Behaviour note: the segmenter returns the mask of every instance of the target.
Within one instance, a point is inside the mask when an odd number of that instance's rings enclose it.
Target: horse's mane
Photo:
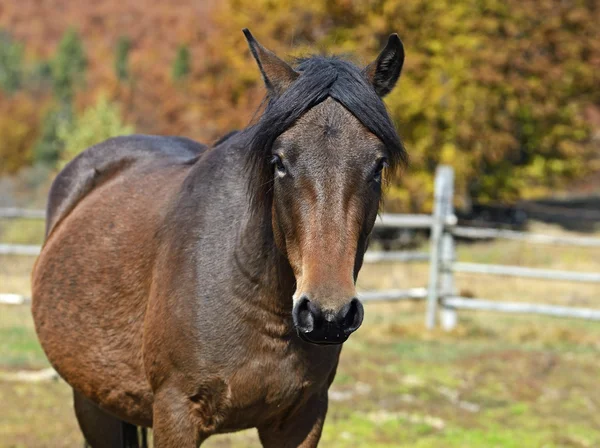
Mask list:
[[[212,145],[212,147],[215,147],[220,145],[228,140],[240,132],[239,130],[234,130],[227,133],[216,140]]]
[[[361,70],[350,62],[334,57],[315,56],[297,60],[295,70],[301,74],[282,95],[268,98],[266,107],[257,124],[247,130],[252,133],[250,137],[249,160],[251,175],[249,190],[254,206],[271,202],[272,167],[270,163],[272,147],[275,140],[309,110],[329,97],[340,103],[349,111],[368,129],[383,142],[389,154],[389,164],[392,169],[407,161],[407,154],[383,103]]]

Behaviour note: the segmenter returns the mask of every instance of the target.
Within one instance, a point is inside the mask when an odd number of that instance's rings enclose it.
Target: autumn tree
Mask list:
[[[394,211],[426,210],[431,207],[434,168],[441,163],[451,164],[456,171],[458,205],[468,205],[469,201],[509,201],[551,193],[600,167],[593,160],[599,144],[593,142],[590,116],[600,115],[600,10],[594,2],[579,0],[539,0],[531,3],[518,0],[386,0],[359,1],[225,0],[221,2],[180,2],[177,6],[140,0],[135,8],[125,2],[107,0],[100,5],[69,2],[55,9],[51,0],[29,9],[10,4],[0,10],[0,25],[22,37],[0,41],[0,89],[4,98],[18,85],[16,92],[26,91],[35,102],[38,98],[30,92],[33,78],[56,93],[52,108],[44,100],[36,113],[47,115],[40,125],[25,109],[21,112],[33,126],[31,135],[39,135],[34,158],[53,165],[60,157],[64,146],[57,129],[94,105],[98,91],[107,91],[111,100],[123,104],[124,121],[135,123],[140,132],[186,135],[209,143],[233,128],[247,127],[264,96],[264,88],[240,29],[250,27],[259,40],[282,56],[301,56],[312,52],[350,54],[358,64],[367,64],[375,58],[391,32],[399,32],[406,48],[406,63],[398,87],[384,100],[412,158],[410,168],[390,185],[386,207]],[[46,37],[55,35],[54,27],[65,16],[78,18],[78,31],[68,30],[59,44]],[[25,59],[38,51],[37,69]],[[113,20],[96,20],[109,11]],[[131,41],[121,36],[125,28]],[[136,82],[121,82],[134,76]]]
[[[191,68],[190,55],[189,48],[185,45],[180,45],[177,50],[175,58],[173,62],[172,71],[172,78],[176,81],[185,78],[189,73]]]
[[[130,77],[129,68],[129,55],[131,48],[131,39],[125,36],[121,36],[117,42],[115,54],[115,73],[118,79],[122,81],[126,80]]]
[[[87,60],[83,46],[79,35],[75,29],[71,28],[64,35],[59,44],[51,66],[54,91],[57,98],[60,102],[69,103],[73,100],[76,88],[82,85],[85,77],[85,71],[87,64]]]
[[[13,92],[19,89],[23,83],[23,45],[13,40],[7,32],[0,32],[0,89],[7,93]]]
[[[58,136],[64,145],[64,149],[61,153],[61,159],[60,164],[63,166],[85,149],[112,137],[123,135],[131,134],[135,131],[133,127],[124,123],[122,118],[120,109],[117,103],[109,101],[106,96],[100,95],[96,103],[83,111],[80,116],[76,117],[72,123],[65,123],[58,129]]]
[[[77,88],[83,85],[87,63],[84,49],[79,35],[75,29],[70,28],[64,35],[59,44],[56,53],[50,63],[51,76],[55,100],[55,104],[47,111],[41,126],[40,138],[35,147],[34,152],[36,161],[49,165],[53,165],[60,159],[64,144],[59,135],[59,129],[71,124],[74,117],[73,102]]]
[[[39,105],[33,97],[21,91],[9,95],[0,93],[0,174],[14,174],[24,167],[32,163],[32,149],[39,131]]]
[[[213,36],[206,81],[220,99],[207,101],[208,108],[220,103],[221,110],[245,110],[248,117],[257,103],[239,103],[241,97],[254,97],[262,89],[254,64],[239,56],[247,53],[244,41],[238,30],[250,24],[255,35],[280,54],[302,55],[309,49],[330,53],[349,53],[357,56],[357,62],[366,63],[373,59],[391,32],[398,32],[404,41],[407,55],[404,71],[398,87],[385,100],[411,155],[411,168],[391,189],[387,206],[397,210],[418,210],[431,207],[434,167],[442,162],[455,167],[460,206],[473,198],[480,201],[508,201],[548,193],[591,170],[587,162],[592,155],[589,125],[581,118],[585,106],[600,104],[600,43],[598,28],[600,9],[585,1],[562,2],[553,0],[526,2],[518,0],[451,0],[350,2],[346,0],[294,2],[290,0],[229,0],[215,15],[219,35]]]

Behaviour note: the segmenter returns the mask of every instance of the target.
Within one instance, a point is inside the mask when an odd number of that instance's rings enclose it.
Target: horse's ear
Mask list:
[[[389,36],[387,44],[375,61],[368,65],[364,70],[364,74],[375,89],[376,93],[381,97],[387,95],[394,87],[400,75],[402,68],[405,54],[403,45],[398,35],[394,33]]]
[[[251,52],[257,63],[266,86],[270,93],[280,95],[296,80],[299,75],[293,68],[269,50],[263,47],[253,36],[246,27],[243,32],[247,40]]]

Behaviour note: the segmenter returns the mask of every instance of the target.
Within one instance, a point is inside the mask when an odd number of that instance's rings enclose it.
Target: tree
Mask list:
[[[64,143],[59,135],[59,129],[64,127],[72,123],[73,117],[72,107],[69,104],[60,106],[55,105],[49,108],[44,117],[41,123],[40,135],[34,147],[33,153],[35,162],[51,167],[54,167],[60,158],[64,147]]]
[[[386,205],[395,210],[419,210],[431,208],[434,167],[441,163],[451,164],[456,170],[459,205],[468,204],[471,198],[480,201],[510,201],[549,193],[591,170],[587,162],[593,155],[589,126],[583,119],[583,108],[600,104],[600,48],[597,31],[600,9],[585,1],[562,2],[555,0],[524,2],[517,0],[433,0],[417,1],[395,0],[360,2],[344,0],[294,2],[290,0],[231,0],[223,5],[214,18],[218,32],[209,41],[210,64],[204,77],[207,109],[217,106],[222,110],[249,111],[256,103],[239,104],[239,97],[255,97],[262,87],[254,66],[239,56],[246,53],[245,43],[238,30],[251,22],[253,33],[279,54],[302,54],[315,47],[326,53],[351,53],[364,64],[372,60],[383,45],[389,33],[398,32],[405,43],[407,55],[403,74],[398,86],[386,99],[387,107],[407,146],[411,159],[410,171],[391,186]]]
[[[177,81],[182,79],[186,77],[190,72],[191,68],[190,61],[190,53],[189,48],[185,45],[181,45],[178,49],[173,63],[172,70],[172,78]]]
[[[64,145],[64,149],[61,153],[61,164],[64,165],[85,149],[112,137],[134,133],[134,128],[123,123],[121,116],[120,109],[117,103],[111,102],[104,96],[100,96],[95,105],[88,108],[78,117],[70,123],[64,121],[58,130],[58,136]]]
[[[122,81],[129,79],[129,63],[128,59],[131,48],[131,40],[125,36],[121,36],[118,40],[116,48],[115,59],[115,71],[117,78]]]
[[[35,98],[23,91],[19,91],[8,96],[0,94],[0,174],[13,174],[32,162],[32,148],[37,136],[39,125],[39,99]]]
[[[4,91],[10,93],[17,91],[23,85],[23,45],[12,40],[8,34],[4,32],[0,32],[0,88]]]
[[[74,28],[70,28],[64,35],[60,42],[55,56],[51,63],[54,92],[60,103],[69,103],[73,100],[76,88],[83,83],[85,76],[85,70],[87,66],[87,61],[82,43],[78,33]]]
[[[398,86],[385,101],[411,156],[411,167],[390,185],[385,206],[396,211],[427,210],[431,205],[433,172],[438,163],[448,163],[455,167],[459,205],[476,201],[509,201],[551,193],[594,170],[591,160],[599,144],[589,137],[599,131],[589,126],[600,107],[600,40],[598,34],[600,10],[592,0],[542,0],[531,2],[516,0],[387,0],[358,1],[226,0],[219,2],[182,1],[176,10],[167,4],[152,4],[152,8],[141,8],[142,19],[129,22],[128,35],[144,37],[131,42],[136,48],[136,82],[124,86],[106,73],[115,69],[118,80],[131,76],[129,62],[131,51],[121,27],[108,26],[110,21],[93,20],[98,11],[80,7],[79,2],[65,2],[68,14],[87,26],[81,29],[96,73],[85,82],[87,68],[85,51],[78,33],[71,29],[63,36],[54,57],[31,73],[36,61],[21,66],[25,55],[48,54],[56,43],[46,37],[66,10],[10,7],[15,30],[26,37],[27,52],[11,49],[0,72],[10,73],[8,85],[19,85],[17,93],[34,91],[44,93],[50,83],[55,93],[55,105],[38,109],[46,114],[31,134],[40,136],[35,158],[51,164],[60,157],[62,141],[56,135],[61,122],[71,120],[77,107],[93,104],[97,91],[106,91],[126,107],[127,118],[143,132],[181,134],[209,142],[232,129],[246,127],[264,96],[264,88],[240,29],[249,25],[259,40],[282,56],[303,56],[310,52],[352,54],[360,65],[368,63],[377,55],[390,32],[398,32],[406,45],[406,63]],[[196,28],[199,17],[210,19],[212,26]],[[22,31],[26,23],[36,24],[27,34]],[[8,51],[4,41],[0,42],[0,53]],[[106,48],[106,42],[117,42],[117,48]],[[153,20],[143,20],[151,10]],[[48,14],[48,20],[40,20],[40,14]],[[86,39],[99,34],[103,39]],[[146,30],[152,21],[152,33]]]
[[[70,28],[63,36],[58,46],[55,56],[50,62],[53,89],[56,101],[54,106],[49,109],[43,121],[40,138],[35,146],[34,153],[35,161],[52,167],[60,159],[64,144],[59,134],[60,129],[70,126],[73,120],[73,101],[77,88],[83,84],[87,62],[84,49],[76,29]]]

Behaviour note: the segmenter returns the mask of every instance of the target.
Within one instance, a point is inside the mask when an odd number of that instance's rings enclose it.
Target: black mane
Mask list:
[[[275,140],[309,110],[329,97],[340,103],[350,112],[368,129],[384,143],[388,151],[390,168],[394,168],[407,162],[407,154],[383,103],[361,70],[352,63],[333,57],[314,56],[309,58],[299,59],[295,68],[301,75],[282,95],[269,98],[264,112],[256,125],[249,129],[251,136],[249,160],[252,175],[249,187],[252,202],[257,205],[266,201],[269,205],[272,179],[272,168],[270,164],[272,146]]]

